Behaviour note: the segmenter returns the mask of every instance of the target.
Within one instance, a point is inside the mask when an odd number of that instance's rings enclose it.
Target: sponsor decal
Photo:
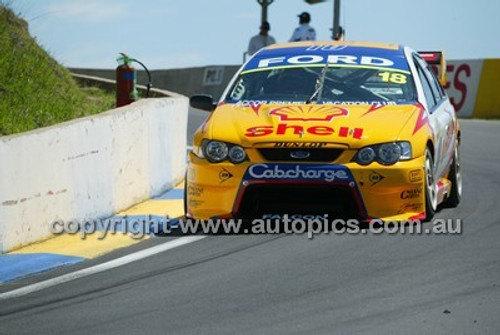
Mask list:
[[[188,206],[190,209],[197,208],[204,204],[204,201],[195,200],[193,199],[189,199],[188,202]]]
[[[409,172],[409,181],[413,183],[421,182],[423,179],[423,171],[421,170],[413,170]]]
[[[258,111],[262,105],[268,104],[277,105],[291,105],[306,104],[306,101],[302,101],[278,100],[241,100],[236,102],[233,106],[235,108],[248,108],[248,107],[252,108],[257,115]]]
[[[373,186],[377,184],[382,181],[385,177],[379,173],[375,171],[371,171],[370,175],[369,176],[369,180],[371,184],[371,186]]]
[[[274,147],[277,148],[321,148],[327,145],[327,143],[319,142],[276,142],[278,143],[274,143]]]
[[[202,196],[204,192],[204,188],[200,186],[193,186],[189,185],[187,191],[189,196],[198,197]]]
[[[228,170],[224,168],[223,167],[219,173],[219,177],[220,183],[222,183],[233,177],[233,174],[228,171]]]
[[[365,101],[361,100],[355,101],[348,101],[330,100],[326,100],[319,103],[332,105],[346,105],[350,106],[369,105],[374,105],[382,107],[385,106],[394,106],[398,105],[398,103],[394,101]]]
[[[412,199],[420,197],[422,193],[422,188],[417,188],[415,189],[411,189],[402,191],[400,197],[402,199]]]
[[[345,117],[349,115],[349,111],[347,109],[338,107],[332,107],[325,105],[313,105],[308,107],[300,106],[288,106],[280,107],[272,109],[269,113],[270,116],[278,116],[280,121],[284,122],[291,121],[301,121],[306,122],[309,121],[318,122],[322,121],[327,122],[333,121],[332,120],[337,117]]]
[[[308,102],[304,100],[297,101],[285,100],[239,100],[232,105],[235,109],[244,108],[251,108],[258,117],[260,108],[264,105],[303,105]],[[385,106],[395,106],[399,104],[395,101],[359,100],[354,101],[334,100],[323,100],[316,103],[316,105],[344,105],[349,106],[370,105],[368,106],[374,105],[382,107]],[[223,105],[223,102],[218,105],[219,106]]]
[[[304,165],[282,164],[265,164],[255,164],[249,167],[246,174],[245,179],[264,180],[293,180],[316,181],[322,181],[331,182],[335,181],[348,182],[352,181],[352,177],[347,169],[342,166],[320,165]]]
[[[315,51],[319,50],[324,51],[331,51],[338,50],[336,51],[342,50],[348,47],[347,45],[312,45],[314,46],[310,46],[305,49],[307,51]]]
[[[256,68],[265,68],[274,66],[293,65],[322,64],[326,63],[330,64],[349,65],[378,66],[376,67],[390,67],[394,66],[394,62],[390,59],[380,57],[366,56],[343,55],[329,54],[331,55],[309,54],[298,55],[284,56],[260,59]]]
[[[297,135],[301,137],[306,133],[318,136],[330,136],[337,133],[337,137],[350,137],[361,140],[364,128],[359,128],[339,127],[336,131],[333,127],[325,126],[312,126],[306,127],[302,125],[296,125],[283,123],[279,123],[276,127],[271,125],[250,127],[246,129],[245,137],[263,137],[271,135],[276,135],[280,136],[290,134]]]
[[[328,64],[333,67],[366,67],[384,69],[390,69],[409,74],[408,64],[402,52],[398,47],[382,48],[375,46],[366,46],[344,45],[334,46],[318,45],[303,47],[296,47],[283,49],[267,50],[263,52],[258,56],[251,59],[245,66],[243,73],[247,71],[255,71],[271,69],[277,67],[283,68],[290,67],[320,67]]]
[[[288,122],[306,122],[310,121],[317,122],[331,122],[334,118],[341,117],[345,117],[349,115],[349,111],[344,108],[321,105],[316,105],[312,106],[285,106],[272,109],[268,115],[278,117],[281,122],[274,126],[270,125],[256,126],[246,129],[245,137],[260,137],[267,136],[272,134],[277,135],[281,135],[292,134],[301,137],[306,133],[318,136],[329,136],[337,133],[337,137],[351,137],[357,139],[361,139],[363,132],[363,128],[359,128],[339,127],[336,131],[333,127],[320,125],[307,126],[287,123]]]
[[[423,203],[408,203],[401,206],[398,212],[398,214],[402,214],[408,212],[418,212],[420,213],[423,209]]]

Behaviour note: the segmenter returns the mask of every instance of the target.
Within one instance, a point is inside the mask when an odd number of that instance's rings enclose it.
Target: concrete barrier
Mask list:
[[[184,176],[185,164],[188,98],[180,96],[172,98],[144,99],[135,103],[94,116],[75,120],[54,126],[16,135],[0,137],[0,252],[5,252],[24,245],[50,237],[49,224],[57,220],[63,221],[92,219],[109,216],[147,198],[160,194],[182,180]]]
[[[72,77],[78,82],[80,86],[85,87],[97,87],[111,93],[112,92],[116,92],[116,82],[115,80],[98,77],[87,75],[71,73]],[[182,97],[181,94],[163,89],[154,88],[150,88],[149,92],[149,96],[147,96],[147,87],[144,85],[136,85],[140,98],[144,98],[175,97]]]

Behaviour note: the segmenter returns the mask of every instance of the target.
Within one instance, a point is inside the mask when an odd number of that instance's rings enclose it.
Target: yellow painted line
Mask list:
[[[500,59],[486,59],[483,63],[483,67],[477,94],[473,117],[478,118],[496,118],[500,117],[500,83],[499,79],[500,77]]]
[[[184,215],[183,203],[183,199],[166,199],[162,200],[159,199],[155,200],[148,200],[142,203],[136,205],[115,215],[154,215],[165,216],[167,215],[172,218],[178,217]]]
[[[10,253],[15,254],[46,253],[60,254],[86,258],[93,258],[107,253],[111,251],[139,243],[142,239],[133,238],[131,234],[123,234],[121,231],[114,234],[108,231],[103,239],[98,238],[104,234],[104,232],[99,231],[95,233],[87,235],[85,239],[82,239],[80,234],[68,235],[70,234],[58,235],[53,238],[21,248]],[[127,215],[149,215],[168,216],[172,218],[178,217],[184,215],[183,203],[183,199],[160,199],[156,200],[147,200],[117,214],[122,216]],[[174,187],[177,189],[184,189],[184,181]],[[147,235],[142,238],[147,239],[151,237]]]
[[[87,235],[85,239],[81,238],[80,234],[70,235],[67,234],[58,236],[48,240],[27,246],[10,253],[13,254],[48,253],[59,254],[87,258],[94,258],[114,250],[133,245],[140,242],[143,239],[135,239],[128,235],[118,232],[114,234],[107,232],[106,236],[102,239],[97,238],[104,232],[98,232],[90,235]],[[144,236],[143,240],[151,237],[149,236]]]

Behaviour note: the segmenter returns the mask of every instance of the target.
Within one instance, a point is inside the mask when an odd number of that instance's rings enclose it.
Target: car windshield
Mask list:
[[[413,103],[417,100],[415,88],[410,71],[394,69],[354,66],[349,67],[333,65],[316,64],[312,66],[294,66],[265,69],[254,71],[243,71],[234,84],[225,98],[225,102],[230,103],[258,101],[263,102],[304,102],[345,104],[402,104]]]

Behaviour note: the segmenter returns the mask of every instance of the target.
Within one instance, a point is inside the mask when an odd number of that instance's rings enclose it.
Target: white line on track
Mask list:
[[[0,300],[18,297],[38,291],[64,283],[115,268],[168,250],[200,240],[207,236],[189,236],[187,237],[183,237],[146,249],[100,264],[74,272],[29,285],[10,291],[0,294]]]

